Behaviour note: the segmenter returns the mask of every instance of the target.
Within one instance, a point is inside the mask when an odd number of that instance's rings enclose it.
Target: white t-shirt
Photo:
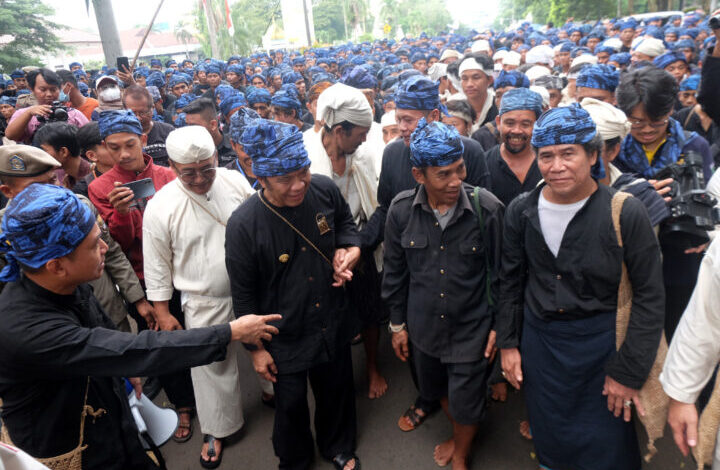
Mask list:
[[[553,254],[557,257],[565,231],[570,222],[576,214],[585,204],[588,201],[589,197],[571,204],[560,204],[552,203],[545,199],[542,190],[538,202],[538,206],[540,226],[546,243]]]

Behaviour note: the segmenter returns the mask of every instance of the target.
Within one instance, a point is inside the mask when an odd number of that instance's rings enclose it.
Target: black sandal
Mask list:
[[[355,463],[353,470],[361,470],[361,466],[359,458],[354,453],[350,452],[344,452],[335,456],[332,460],[333,465],[334,465],[336,470],[344,470],[346,465],[353,459]]]
[[[415,405],[411,405],[402,416],[398,419],[398,427],[404,432],[408,432],[412,431],[416,429],[424,422],[428,415],[427,413],[423,415],[419,414]],[[404,418],[407,418],[410,423],[409,428],[405,423]]]
[[[216,440],[222,444],[220,452],[217,456],[217,461],[207,460],[203,459],[202,454],[200,457],[200,462],[202,467],[208,469],[214,469],[218,467],[221,463],[224,450],[224,439],[220,438],[216,438],[211,435],[205,434],[203,437],[203,442],[208,444],[207,456],[211,459],[216,456],[215,449],[215,444],[214,446]]]

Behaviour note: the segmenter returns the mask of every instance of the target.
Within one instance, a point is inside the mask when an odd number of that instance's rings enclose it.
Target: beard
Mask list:
[[[529,136],[524,134],[508,134],[503,137],[503,142],[507,151],[513,154],[518,154],[523,152],[527,147],[529,140]]]

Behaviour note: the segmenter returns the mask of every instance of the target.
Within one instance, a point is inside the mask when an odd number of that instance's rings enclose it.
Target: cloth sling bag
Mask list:
[[[483,212],[482,205],[480,201],[481,195],[481,187],[474,187],[472,195],[472,201],[478,220],[478,224],[483,238],[484,250],[484,257],[486,273],[486,283],[485,287],[488,304],[491,308],[495,305],[492,293],[492,289],[491,268],[489,260],[489,253],[490,247],[487,238],[484,223]]]
[[[663,390],[659,378],[669,348],[663,331],[654,363],[645,383],[639,391],[639,398],[645,410],[645,416],[637,416],[648,434],[647,454],[643,457],[647,463],[658,452],[654,442],[663,436],[670,400]],[[633,292],[626,265],[623,261],[620,286],[618,292],[618,304],[616,320],[616,348],[620,349],[625,339],[630,318]],[[619,246],[623,248],[620,220],[623,204],[630,194],[619,191],[613,196],[611,208],[613,224]]]
[[[87,448],[87,444],[83,444],[84,438],[84,426],[86,417],[89,415],[94,419],[103,415],[107,411],[101,408],[96,411],[87,404],[87,399],[90,380],[89,376],[87,380],[84,401],[80,419],[79,443],[77,447],[63,454],[57,456],[45,458],[34,458],[39,462],[43,464],[52,470],[82,470],[82,452]],[[6,426],[3,425],[0,435],[0,441],[8,444],[13,445],[7,430]]]

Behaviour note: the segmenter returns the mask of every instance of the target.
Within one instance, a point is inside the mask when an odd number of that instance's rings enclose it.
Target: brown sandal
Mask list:
[[[423,415],[419,414],[414,404],[407,409],[407,411],[398,419],[398,426],[401,430],[405,432],[409,432],[414,430],[422,424],[427,417],[427,414]],[[410,426],[408,426],[406,421],[404,418],[408,419],[410,423]]]
[[[186,442],[190,440],[193,434],[193,408],[181,408],[177,410],[178,415],[185,414],[189,416],[189,423],[182,423],[178,416],[178,424],[177,428],[175,432],[172,436],[172,440],[178,443],[182,443]],[[183,437],[178,437],[176,434],[179,429],[184,429],[188,430],[188,434]]]

